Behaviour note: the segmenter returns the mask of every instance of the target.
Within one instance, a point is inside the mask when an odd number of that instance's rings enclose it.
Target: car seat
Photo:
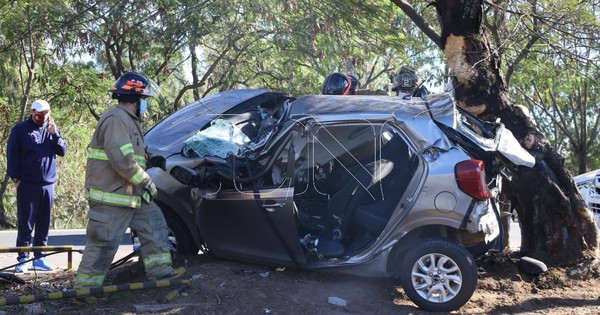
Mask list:
[[[358,167],[352,171],[352,176],[348,182],[335,194],[329,200],[328,210],[331,215],[339,219],[340,224],[334,231],[334,240],[341,240],[349,230],[356,207],[360,204],[367,202],[372,202],[380,198],[381,192],[381,181],[391,173],[394,167],[394,163],[390,160],[380,159]]]
[[[391,159],[394,163],[394,167],[392,171],[382,182],[383,199],[373,202],[362,204],[357,207],[354,213],[354,223],[358,226],[368,231],[373,235],[377,236],[383,231],[410,181],[414,172],[414,165],[417,161],[416,156],[410,157],[407,144],[397,135],[387,143],[382,150],[382,158],[386,158]]]

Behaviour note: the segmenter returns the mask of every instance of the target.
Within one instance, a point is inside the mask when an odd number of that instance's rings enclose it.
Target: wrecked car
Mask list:
[[[456,107],[451,94],[428,95],[424,98],[405,99],[389,96],[352,96],[308,95],[295,99],[265,90],[234,90],[213,95],[191,104],[162,121],[145,135],[149,154],[166,158],[166,167],[148,169],[159,192],[156,201],[163,211],[172,234],[172,242],[179,252],[196,253],[200,250],[219,258],[269,265],[313,270],[319,269],[371,277],[397,277],[409,298],[420,308],[430,311],[449,311],[458,309],[468,301],[476,288],[477,274],[476,257],[496,248],[502,243],[502,228],[495,198],[500,190],[500,174],[509,172],[511,168],[533,166],[534,160],[502,124],[483,122]]]
[[[575,176],[573,179],[581,194],[587,207],[592,211],[596,225],[600,230],[600,170],[594,170],[589,172]]]

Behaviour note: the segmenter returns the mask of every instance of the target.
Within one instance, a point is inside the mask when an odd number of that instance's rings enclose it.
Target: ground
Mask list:
[[[414,314],[431,314],[419,310],[408,300],[403,291],[392,279],[367,279],[354,276],[322,272],[291,270],[217,260],[203,254],[192,257],[179,258],[176,264],[187,265],[186,278],[193,279],[189,288],[165,303],[158,303],[175,288],[157,288],[113,293],[93,304],[85,306],[73,305],[69,299],[48,300],[40,302],[2,306],[0,310],[7,314],[22,313],[67,314],[134,314],[141,313],[164,314]],[[468,303],[454,313],[461,314],[544,314],[548,315],[583,314],[600,314],[600,276],[597,261],[573,268],[550,268],[547,272],[535,277],[520,272],[515,265],[506,260],[492,261],[480,261],[478,288]],[[56,273],[32,275],[24,279],[26,283],[18,285],[11,282],[0,281],[0,289],[3,297],[61,291],[72,286],[75,271],[61,271]],[[109,271],[108,284],[115,284],[145,281],[142,265],[132,261]],[[329,297],[337,297],[346,302],[347,306],[338,306],[328,302]]]

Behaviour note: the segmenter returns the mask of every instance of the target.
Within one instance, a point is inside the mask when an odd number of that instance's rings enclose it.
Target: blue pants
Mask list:
[[[55,184],[44,185],[21,182],[17,189],[17,210],[18,230],[16,246],[46,246],[47,244],[51,218],[51,210],[54,199],[54,188]],[[30,253],[19,253],[17,258],[28,258]],[[33,257],[39,257],[44,254],[40,252],[35,252]],[[35,227],[35,233],[32,244],[32,233]]]

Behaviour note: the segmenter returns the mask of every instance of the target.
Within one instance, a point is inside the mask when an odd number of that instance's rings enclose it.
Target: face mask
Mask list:
[[[145,113],[147,109],[147,101],[144,99],[140,99],[139,104],[139,117],[142,117]]]
[[[33,121],[39,126],[43,125],[43,124],[46,120],[46,118],[48,114],[46,111],[46,113],[42,112],[34,112],[32,116]]]

